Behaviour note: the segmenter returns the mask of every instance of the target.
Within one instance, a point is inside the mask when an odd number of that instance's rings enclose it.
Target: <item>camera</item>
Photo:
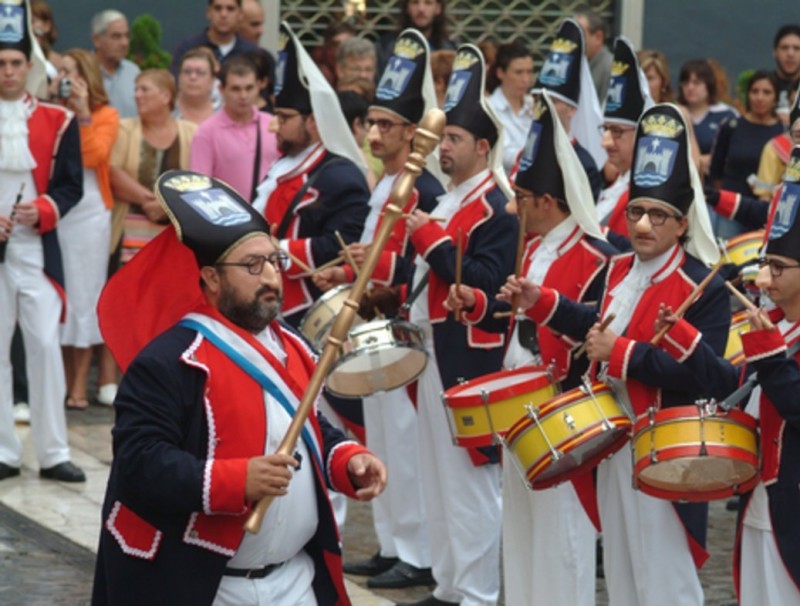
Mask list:
[[[58,84],[58,97],[62,99],[66,99],[70,97],[72,92],[72,81],[68,78],[62,78]]]

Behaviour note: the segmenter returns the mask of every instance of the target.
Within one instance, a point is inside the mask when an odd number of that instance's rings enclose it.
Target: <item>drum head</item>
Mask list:
[[[755,476],[757,471],[753,464],[727,457],[701,456],[693,456],[654,464],[642,470],[638,476],[639,488],[649,494],[648,487],[670,494],[673,499],[690,501],[699,500],[703,501],[718,498],[726,498],[740,491],[735,488],[746,486]],[[719,492],[722,496],[714,496]]]
[[[357,398],[402,387],[414,380],[422,373],[427,362],[427,352],[423,349],[407,346],[388,346],[376,348],[370,351],[362,352],[357,355],[349,354],[341,359],[334,370],[327,378],[327,388],[338,396]]]

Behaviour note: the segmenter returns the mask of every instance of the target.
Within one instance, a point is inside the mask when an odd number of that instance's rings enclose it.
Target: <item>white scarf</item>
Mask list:
[[[0,101],[0,170],[25,172],[33,170],[37,165],[28,146],[28,120],[34,107],[23,98],[15,101]]]

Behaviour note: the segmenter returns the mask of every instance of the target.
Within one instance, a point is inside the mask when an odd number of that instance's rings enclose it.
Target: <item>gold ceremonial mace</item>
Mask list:
[[[324,380],[336,359],[343,343],[352,325],[362,297],[377,264],[378,259],[409,199],[416,179],[421,173],[425,164],[425,159],[437,145],[446,122],[445,114],[440,109],[432,109],[423,118],[415,134],[412,151],[405,165],[405,170],[398,180],[391,194],[384,218],[352,289],[350,295],[337,315],[323,351],[288,430],[276,452],[280,454],[292,455],[302,429],[322,388]],[[274,497],[266,496],[257,503],[244,525],[246,531],[255,534],[260,531],[264,516]]]

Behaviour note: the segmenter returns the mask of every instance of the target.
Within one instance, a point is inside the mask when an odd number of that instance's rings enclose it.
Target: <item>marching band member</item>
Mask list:
[[[639,65],[637,56],[630,42],[625,37],[619,37],[615,40],[614,53],[608,99],[605,105],[602,144],[608,155],[608,160],[619,173],[615,181],[601,192],[597,204],[597,215],[601,225],[608,227],[608,238],[623,251],[630,250],[627,222],[625,212],[629,197],[630,174],[633,159],[636,125],[642,113],[653,104],[646,78]]]
[[[554,110],[549,93],[542,93],[536,117],[521,156],[514,186],[516,206],[525,206],[525,229],[529,236],[522,270],[527,279],[554,289],[576,301],[597,301],[604,282],[609,258],[617,252],[604,239],[596,217],[590,186],[577,156]],[[599,524],[595,491],[591,469],[574,480],[546,490],[529,491],[510,461],[506,461],[503,468],[503,562],[505,599],[508,604],[559,604],[592,605],[595,600],[595,539]],[[553,374],[564,390],[577,387],[588,364],[587,360],[573,361],[574,342],[562,338],[545,327],[535,326],[525,316],[513,322],[503,366],[510,369],[533,364],[554,364]],[[491,330],[503,329],[493,317],[494,310],[509,309],[508,305],[490,300],[485,292],[462,285],[459,295],[453,284],[448,301],[450,309],[465,308],[464,321]]]
[[[517,292],[533,320],[576,339],[586,338],[588,358],[603,363],[607,381],[614,387],[618,400],[636,416],[650,408],[692,403],[707,390],[692,373],[660,349],[650,345],[660,301],[677,307],[709,272],[707,267],[718,259],[697,171],[690,159],[690,145],[684,116],[676,106],[663,104],[645,111],[637,127],[630,193],[626,214],[633,252],[612,258],[600,311],[572,302],[554,290],[511,277],[502,290],[506,301]],[[635,491],[632,487],[632,465],[630,453],[623,449],[599,465],[597,476],[598,503],[604,538],[604,570],[612,605],[703,604],[703,594],[696,568],[708,558],[704,548],[707,504],[673,504]],[[685,318],[703,333],[703,338],[719,355],[723,353],[730,322],[728,294],[717,276],[687,312]],[[597,321],[613,313],[616,319],[602,332]]]
[[[385,492],[372,502],[373,522],[379,545],[379,551],[366,561],[345,563],[345,573],[370,576],[366,584],[371,587],[405,587],[432,583],[430,551],[420,475],[416,409],[404,387],[364,399],[364,420],[368,445],[386,464],[391,480]],[[348,245],[348,251],[356,264],[361,265],[380,225],[393,188],[408,159],[417,124],[427,110],[436,106],[435,91],[429,65],[427,40],[417,30],[407,29],[400,34],[377,87],[376,98],[367,115],[368,138],[373,155],[382,161],[385,170],[372,193],[369,203],[370,210],[359,242]],[[413,249],[409,242],[406,223],[401,220],[395,224],[391,238],[382,252],[371,281],[384,286],[402,284],[406,281]],[[436,198],[445,192],[441,184],[427,169],[416,178],[414,190],[404,210],[408,214],[416,208],[430,213],[436,205]],[[314,275],[314,283],[323,290],[355,280],[354,270],[349,264],[324,270]]]
[[[743,606],[800,603],[800,557],[796,549],[800,541],[800,528],[796,513],[800,505],[797,487],[800,482],[800,419],[797,394],[800,389],[800,283],[796,271],[800,266],[800,222],[797,211],[800,194],[800,146],[791,151],[782,187],[772,205],[774,209],[756,284],[777,307],[770,312],[770,319],[776,326],[768,328],[759,309],[747,312],[751,330],[743,334],[742,339],[747,362],[757,373],[757,385],[750,395],[744,411],[759,419],[761,454],[760,482],[740,500],[740,511],[734,560],[734,574],[739,602]],[[664,349],[692,370],[701,381],[718,387],[709,396],[722,400],[738,387],[742,373],[701,342],[699,331],[688,322],[667,316],[671,310],[665,308],[660,316],[674,323],[663,342]]]
[[[570,18],[560,24],[532,92],[535,96],[543,90],[550,91],[552,102],[565,130],[571,138],[573,145],[590,183],[592,196],[596,200],[603,186],[603,180],[598,168],[606,162],[606,155],[601,145],[600,135],[598,130],[602,123],[602,111],[599,104],[584,49],[584,31],[575,20]]]
[[[0,438],[0,480],[21,475],[22,445],[14,430],[11,359],[9,354],[15,327],[19,323],[25,347],[31,416],[31,430],[41,477],[66,482],[85,482],[85,473],[71,461],[64,407],[66,384],[59,337],[59,324],[64,303],[64,275],[57,231],[58,221],[82,198],[83,186],[79,128],[73,113],[61,106],[42,102],[37,99],[39,85],[45,83],[44,58],[31,29],[29,1],[1,0],[4,21],[0,38],[0,65],[3,75],[0,85],[0,242],[4,255],[0,268]]]
[[[294,456],[277,453],[316,366],[315,357],[307,343],[278,318],[282,295],[281,270],[287,259],[268,236],[270,226],[235,190],[209,177],[186,171],[171,171],[159,178],[158,195],[173,225],[145,247],[105,289],[100,309],[106,342],[126,371],[115,402],[114,457],[106,493],[92,604],[137,605],[213,604],[219,606],[320,604],[348,605],[341,565],[341,548],[329,498],[329,488],[367,501],[380,493],[386,481],[386,470],[376,457],[331,426],[315,407],[305,423]],[[258,533],[246,535],[243,528],[254,502],[268,496],[275,498]],[[130,318],[134,306],[138,322],[131,328]]]
[[[518,221],[503,208],[511,192],[502,169],[502,127],[484,101],[485,68],[481,52],[472,45],[462,45],[458,51],[445,102],[447,121],[440,149],[440,162],[443,172],[451,177],[452,188],[439,198],[433,214],[449,219],[444,226],[429,220],[429,214],[417,209],[407,221],[412,243],[418,255],[411,279],[411,296],[410,321],[424,330],[430,362],[418,381],[419,448],[435,591],[414,606],[487,606],[495,604],[499,596],[500,500],[500,477],[497,448],[467,450],[454,445],[440,398],[442,391],[458,383],[501,368],[504,338],[458,322],[444,307],[450,285],[455,281],[458,232],[463,238],[463,283],[494,293],[513,267]]]
[[[320,72],[287,24],[282,23],[280,28],[281,48],[278,54],[275,89],[275,112],[269,129],[276,134],[281,156],[271,167],[265,180],[259,185],[253,205],[276,229],[275,237],[279,240],[281,248],[304,264],[306,269],[293,262],[285,273],[285,300],[282,315],[293,327],[299,325],[304,312],[322,294],[307,275],[306,268],[312,269],[336,257],[340,247],[334,232],[339,231],[346,242],[357,241],[368,212],[369,190],[365,178],[366,166],[341,110],[336,94]]]

